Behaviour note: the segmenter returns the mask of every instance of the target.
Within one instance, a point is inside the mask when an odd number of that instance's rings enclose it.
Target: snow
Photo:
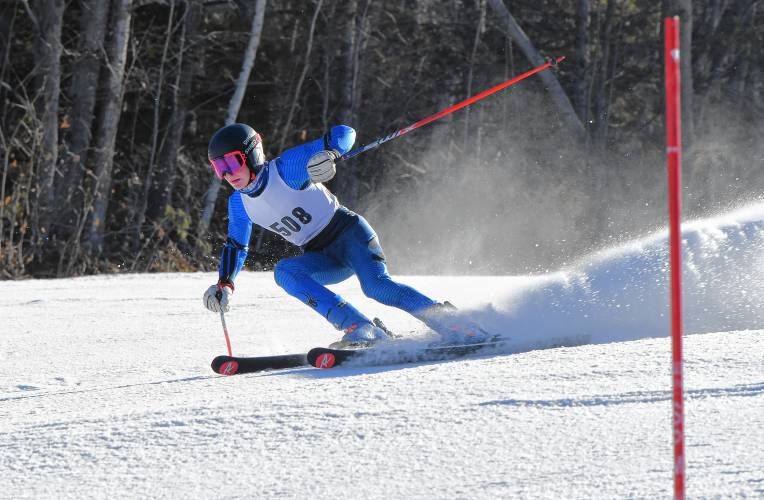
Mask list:
[[[211,373],[209,362],[226,348],[218,316],[203,309],[200,295],[216,278],[213,273],[103,276],[73,279],[5,282],[0,289],[0,498],[182,497],[279,498],[660,498],[672,495],[671,387],[664,233],[657,234],[591,256],[574,266],[546,276],[494,277],[406,276],[399,279],[470,311],[489,328],[511,335],[516,353],[445,362],[316,370],[308,368],[226,377]],[[687,490],[689,498],[764,497],[764,205],[685,225],[686,338],[685,355]],[[324,320],[276,286],[270,273],[245,273],[240,277],[227,320],[236,355],[297,353],[335,340],[339,335]],[[367,300],[353,278],[333,288],[396,331],[426,336],[421,326],[407,314]],[[589,342],[575,347],[547,348],[565,339]]]

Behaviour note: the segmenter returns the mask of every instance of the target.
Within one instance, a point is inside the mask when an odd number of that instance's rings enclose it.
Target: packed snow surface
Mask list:
[[[398,277],[435,297],[450,300],[475,315],[487,328],[512,337],[513,352],[456,361],[319,370],[307,368],[225,377],[210,372],[209,361],[226,350],[219,317],[202,308],[201,293],[217,279],[214,273],[106,276],[74,279],[4,282],[0,288],[0,498],[89,498],[122,497],[201,498],[664,498],[672,495],[671,390],[666,234],[660,233],[593,255],[567,270],[541,277]],[[689,498],[764,497],[764,205],[685,226],[685,367],[687,491]],[[276,286],[270,273],[242,273],[227,319],[235,355],[254,355],[299,352],[334,341],[340,335],[319,316]],[[403,312],[367,300],[353,278],[333,288],[396,331],[418,338],[430,334]]]

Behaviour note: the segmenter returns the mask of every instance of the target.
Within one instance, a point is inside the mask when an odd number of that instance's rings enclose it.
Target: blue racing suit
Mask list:
[[[363,323],[371,323],[369,319],[341,297],[324,286],[338,283],[356,274],[365,295],[387,305],[399,308],[415,315],[437,303],[411,287],[393,281],[387,270],[384,254],[374,231],[365,219],[340,205],[324,228],[308,242],[301,246],[304,254],[279,261],[274,270],[275,281],[287,292],[310,306],[340,330],[352,329]],[[259,197],[268,186],[269,174],[274,167],[280,179],[294,191],[305,191],[311,182],[307,169],[308,159],[318,151],[332,149],[344,154],[351,149],[355,139],[355,131],[348,126],[334,126],[323,138],[286,150],[279,157],[267,162],[253,184],[232,194],[228,201],[228,238],[221,254],[219,274],[220,282],[232,284],[246,259],[252,226],[252,221],[245,208],[244,196]],[[299,201],[300,194],[296,192],[292,195]]]

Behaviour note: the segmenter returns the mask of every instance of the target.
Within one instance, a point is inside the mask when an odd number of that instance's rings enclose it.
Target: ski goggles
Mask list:
[[[227,174],[236,175],[241,169],[246,167],[246,158],[241,151],[236,151],[225,154],[224,156],[209,160],[212,165],[218,178],[223,179],[224,175]]]

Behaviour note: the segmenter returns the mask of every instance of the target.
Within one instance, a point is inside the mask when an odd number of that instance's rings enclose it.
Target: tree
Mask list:
[[[112,37],[107,52],[106,80],[104,101],[101,103],[92,162],[95,178],[92,194],[93,206],[88,239],[91,254],[96,255],[102,251],[104,238],[105,224],[112,183],[112,173],[114,161],[115,145],[124,90],[124,76],[128,43],[131,35],[130,28],[132,0],[113,0],[111,25]]]
[[[178,155],[182,148],[182,138],[189,110],[189,102],[194,74],[203,59],[205,45],[199,31],[201,26],[202,14],[203,9],[200,1],[192,0],[187,4],[181,38],[178,64],[180,68],[176,73],[176,79],[172,87],[172,101],[167,136],[162,145],[159,163],[159,175],[154,175],[152,179],[147,180],[151,185],[147,210],[147,216],[150,220],[159,221],[164,215],[167,206],[171,198],[171,194],[175,181],[178,159]]]
[[[594,143],[601,148],[606,148],[610,126],[610,112],[611,98],[616,68],[617,54],[617,37],[615,32],[619,29],[621,22],[621,17],[616,14],[616,0],[608,0],[606,5],[604,19],[601,23],[599,42],[599,52],[596,66],[594,70],[591,101],[592,105],[592,114],[593,128],[591,135]]]
[[[305,79],[310,68],[311,55],[313,48],[313,43],[317,20],[323,4],[323,0],[317,0],[315,9],[310,23],[308,39],[306,46],[303,67],[295,87],[294,95],[288,112],[286,121],[283,127],[278,149],[283,150],[285,144],[288,136],[291,131],[292,122]]]
[[[364,7],[359,11],[359,0],[347,0],[344,21],[342,26],[344,37],[341,52],[341,66],[338,102],[340,123],[359,128],[359,112],[361,105],[361,65],[360,56],[367,38],[368,27],[368,16],[371,0],[366,0]],[[359,195],[358,162],[348,162],[343,168],[343,173],[334,180],[333,187],[346,205],[353,207],[358,203]]]
[[[39,0],[35,5],[36,19],[31,11],[29,13],[37,27],[36,58],[36,74],[40,96],[37,100],[37,111],[40,118],[40,133],[42,137],[40,148],[40,156],[37,164],[39,191],[37,198],[37,207],[42,213],[41,233],[49,232],[49,221],[55,204],[54,181],[59,156],[58,152],[59,124],[58,120],[61,74],[61,58],[62,48],[61,39],[64,5],[64,0]]]
[[[477,54],[481,37],[485,29],[486,4],[485,0],[478,0],[478,20],[469,60],[469,66],[467,76],[467,97],[472,97],[473,93],[473,88],[474,70],[477,58]],[[469,107],[464,110],[464,129],[463,148],[465,148],[471,131],[470,126],[470,116],[471,110]],[[480,148],[480,144],[478,141],[478,152]],[[481,135],[478,132],[478,137]]]
[[[234,123],[239,113],[246,89],[254,64],[261,38],[266,6],[266,0],[257,0],[255,11],[251,25],[248,44],[245,51],[240,72],[236,84],[234,93],[228,104],[225,124]],[[221,184],[221,180],[213,173],[205,198],[204,210],[197,233],[197,250],[202,249],[202,244],[207,234]]]
[[[151,138],[151,144],[147,170],[144,177],[143,191],[139,199],[135,217],[135,231],[136,235],[133,241],[133,248],[137,249],[143,238],[142,230],[144,225],[149,198],[155,176],[158,153],[160,147],[159,140],[161,121],[161,111],[163,103],[163,90],[166,85],[165,80],[166,68],[168,64],[168,54],[174,31],[173,27],[176,4],[175,0],[170,0],[170,7],[162,52],[154,95],[153,118]]]
[[[661,4],[612,0],[512,0],[431,0],[379,2],[368,0],[284,0],[270,6],[264,23],[265,0],[134,0],[123,5],[122,29],[114,31],[117,1],[71,0],[52,0],[0,0],[0,273],[2,277],[69,275],[102,270],[188,270],[210,266],[210,242],[225,237],[226,217],[212,217],[220,186],[204,158],[211,132],[228,121],[252,123],[265,137],[266,155],[325,133],[333,125],[343,122],[357,129],[359,144],[412,123],[542,62],[541,55],[569,55],[558,71],[546,71],[514,88],[343,165],[331,188],[350,208],[362,208],[384,231],[384,224],[399,224],[404,207],[415,199],[434,209],[445,188],[472,198],[471,210],[481,210],[506,224],[500,232],[471,220],[461,242],[476,249],[491,234],[513,234],[512,241],[492,241],[490,248],[504,247],[514,257],[496,268],[515,271],[542,262],[551,252],[521,248],[524,241],[545,239],[542,233],[523,229],[522,220],[535,216],[543,196],[550,212],[564,212],[566,223],[575,218],[576,235],[562,245],[545,244],[559,256],[585,246],[598,246],[623,223],[635,232],[644,231],[661,206],[658,187],[665,179],[658,157],[663,139],[662,23],[664,15],[681,15],[685,46],[691,36],[691,51],[683,50],[685,133],[694,124],[693,141],[686,153],[687,209],[702,217],[702,210],[762,192],[761,149],[755,135],[764,119],[764,12],[758,0],[662,0]],[[257,268],[267,267],[294,249],[268,231],[258,231],[250,257]],[[423,242],[453,230],[464,213],[447,213],[449,202],[439,207],[442,223],[427,219],[432,233],[418,232]],[[514,202],[507,212],[485,192],[486,186],[499,186],[508,174],[513,179],[499,195]],[[576,144],[569,130],[586,130],[588,143]],[[409,251],[390,242],[390,253]],[[463,201],[447,198],[453,208]]]
[[[576,12],[576,36],[575,57],[573,63],[573,71],[574,75],[571,94],[574,107],[579,118],[584,124],[588,124],[588,104],[586,71],[589,64],[589,32],[590,26],[589,17],[589,0],[578,0]]]
[[[501,0],[488,0],[491,6],[502,21],[502,29],[518,46],[533,66],[539,66],[546,62],[538,51]],[[552,71],[542,71],[539,75],[550,93],[560,112],[564,122],[577,138],[583,138],[586,130],[574,111],[569,99]]]
[[[97,90],[108,18],[109,2],[97,0],[87,0],[82,3],[82,14],[80,18],[80,36],[76,59],[72,66],[72,75],[68,93],[70,104],[66,119],[67,126],[64,130],[62,141],[61,164],[62,177],[58,182],[56,188],[58,205],[57,228],[58,237],[65,242],[61,247],[61,261],[68,252],[77,253],[73,247],[79,244],[79,227],[85,218],[83,205],[82,183],[90,149]]]

